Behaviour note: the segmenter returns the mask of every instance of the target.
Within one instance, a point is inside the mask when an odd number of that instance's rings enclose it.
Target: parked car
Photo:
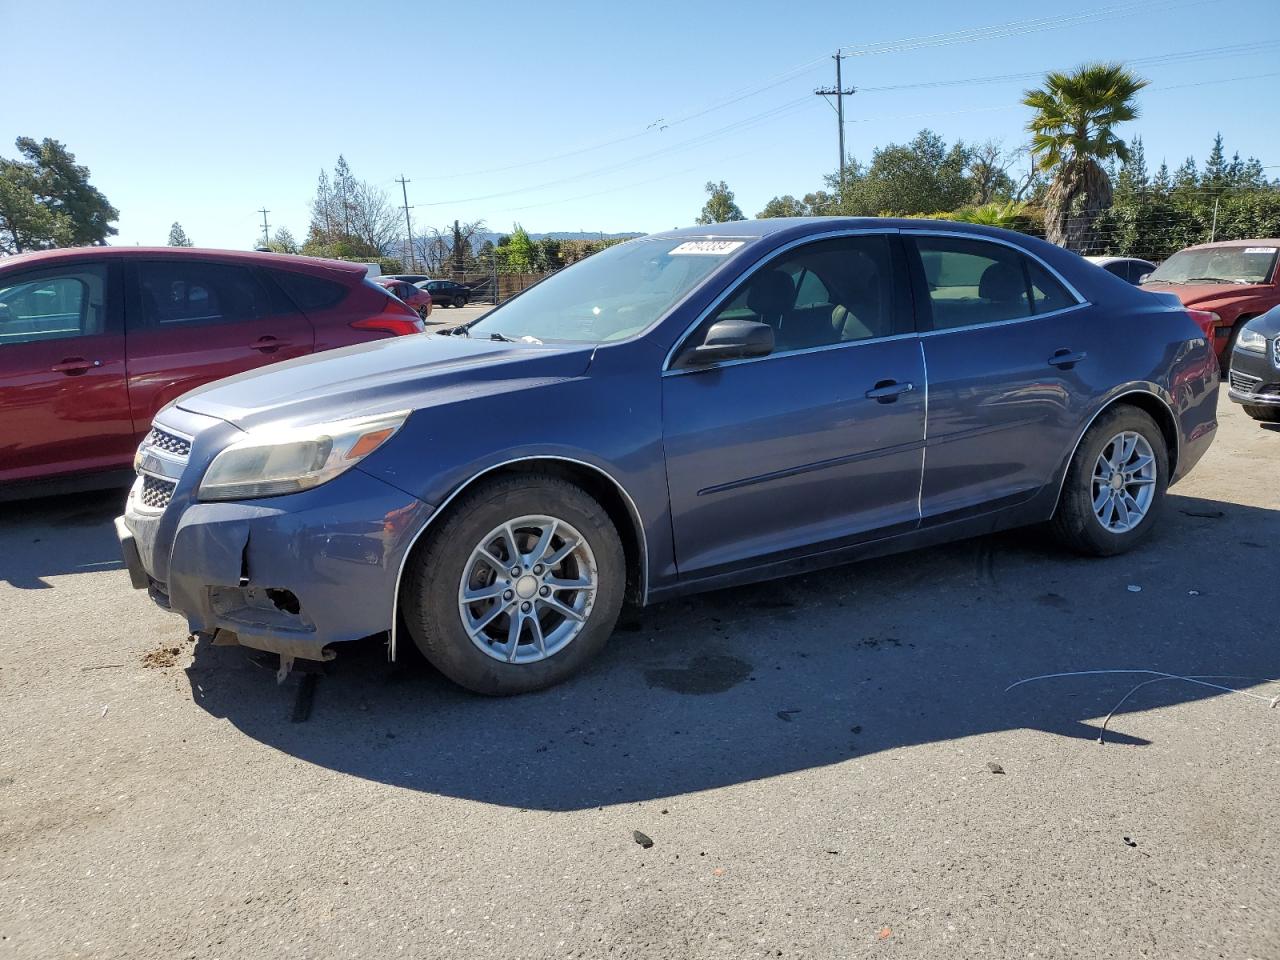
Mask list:
[[[1280,239],[1260,239],[1213,243],[1189,247],[1175,254],[1161,264],[1144,283],[1144,289],[1169,291],[1176,294],[1185,306],[1209,312],[1214,326],[1214,344],[1224,372],[1228,366],[1235,338],[1246,322],[1280,304],[1280,278],[1277,274],[1277,253],[1280,249]]]
[[[1156,524],[1167,487],[1194,468],[1216,433],[1217,362],[1201,331],[1172,297],[1151,296],[1037,238],[949,221],[820,218],[752,221],[674,231],[620,244],[573,265],[449,334],[407,338],[305,358],[193,391],[161,411],[139,454],[139,477],[116,527],[133,584],[185,618],[190,631],[280,653],[282,677],[296,657],[330,659],[337,643],[385,631],[393,658],[411,641],[445,674],[474,692],[511,694],[547,686],[573,674],[605,646],[624,599],[645,603],[1043,521],[1071,548],[1093,556],[1121,553],[1142,541]]]
[[[418,274],[397,274],[393,275],[382,275],[386,279],[391,279],[404,281],[412,284],[416,284],[430,280],[430,276]]]
[[[1155,271],[1156,265],[1149,261],[1138,258],[1113,256],[1089,256],[1085,259],[1131,284],[1137,285],[1143,283],[1149,275]]]
[[[374,281],[417,312],[422,320],[426,321],[430,315],[433,302],[432,296],[426,291],[407,281],[394,279],[387,277],[379,277]]]
[[[435,302],[445,306],[451,306],[460,308],[466,306],[472,295],[471,289],[462,283],[450,280],[428,280],[417,285],[430,292]]]
[[[1245,323],[1238,334],[1231,356],[1228,394],[1231,400],[1241,404],[1250,417],[1261,422],[1280,423],[1280,307],[1276,307],[1264,314]]]
[[[156,411],[196,385],[282,360],[336,347],[422,331],[416,314],[364,277],[363,267],[302,257],[181,248],[91,247],[19,255],[0,262],[0,498],[127,482],[131,460]]]

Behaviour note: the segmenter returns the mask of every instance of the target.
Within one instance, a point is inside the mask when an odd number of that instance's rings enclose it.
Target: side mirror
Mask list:
[[[1151,275],[1151,272],[1140,274],[1137,280],[1137,285],[1142,285],[1146,283],[1148,279]]]
[[[679,365],[683,367],[700,366],[730,360],[764,356],[770,354],[774,348],[774,331],[770,325],[760,322],[742,319],[726,319],[714,323],[707,331],[701,344],[685,353]]]

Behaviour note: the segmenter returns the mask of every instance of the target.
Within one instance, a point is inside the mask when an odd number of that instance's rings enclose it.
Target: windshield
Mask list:
[[[1158,267],[1147,279],[1147,283],[1238,283],[1242,284],[1263,283],[1269,278],[1277,256],[1277,248],[1273,246],[1232,246],[1183,251],[1175,254]]]
[[[646,329],[747,242],[742,240],[644,238],[610,247],[557,273],[486,315],[468,329],[472,337],[500,336],[512,339],[562,340],[600,343],[628,338]]]

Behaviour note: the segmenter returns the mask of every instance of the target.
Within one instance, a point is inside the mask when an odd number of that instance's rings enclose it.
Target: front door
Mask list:
[[[144,434],[159,408],[201,384],[275,362],[312,353],[315,337],[309,319],[262,283],[252,270],[240,264],[185,257],[168,260],[148,260],[131,263],[127,316],[129,392],[138,429]]]
[[[57,475],[127,467],[136,446],[125,380],[125,341],[120,322],[118,267],[102,263],[76,262],[65,266],[34,269],[0,277],[0,483],[18,482]]]
[[[907,291],[894,235],[880,232],[815,241],[785,252],[756,270],[730,292],[684,343],[693,347],[714,321],[739,316],[773,325],[776,349],[768,356],[705,367],[679,367],[680,347],[663,379],[664,439],[677,566],[682,578],[699,578],[762,562],[793,558],[916,526],[925,408],[924,372],[919,341],[912,330]]]

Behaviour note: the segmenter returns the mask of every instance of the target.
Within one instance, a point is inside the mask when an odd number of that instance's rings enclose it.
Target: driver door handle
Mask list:
[[[899,382],[891,380],[883,380],[876,383],[874,387],[866,391],[865,398],[876,400],[881,403],[887,403],[894,402],[900,395],[914,390],[914,384],[910,382]]]

